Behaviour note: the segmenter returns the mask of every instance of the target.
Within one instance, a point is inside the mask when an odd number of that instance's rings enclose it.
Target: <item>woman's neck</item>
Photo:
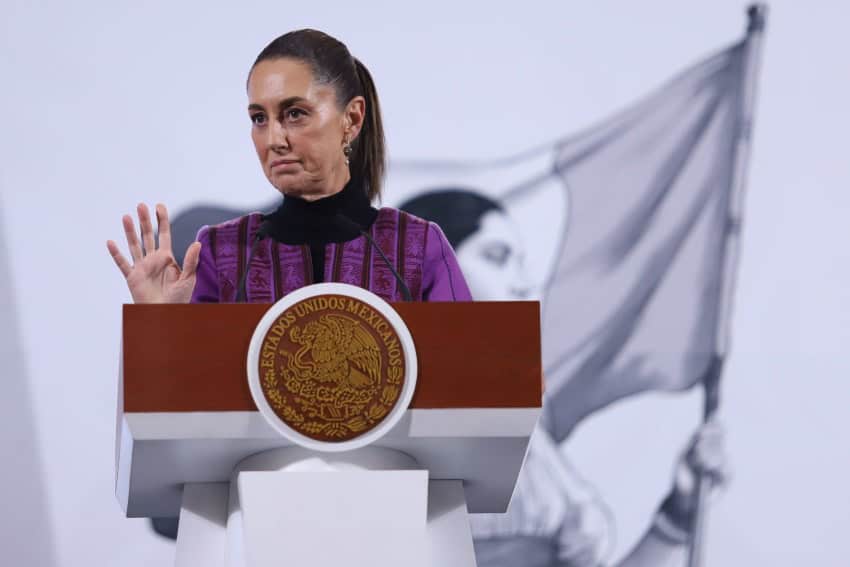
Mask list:
[[[361,182],[355,178],[350,178],[337,192],[311,200],[301,197],[285,196],[282,205],[274,212],[263,217],[270,227],[269,234],[273,239],[286,244],[319,244],[349,241],[359,236],[359,231],[348,222],[340,221],[339,217],[350,220],[365,230],[369,228],[377,216],[377,210],[373,208]]]

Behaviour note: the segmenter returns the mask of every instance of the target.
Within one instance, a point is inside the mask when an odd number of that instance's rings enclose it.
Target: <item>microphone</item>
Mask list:
[[[351,230],[355,230],[367,239],[370,244],[378,253],[397,281],[404,301],[409,302],[413,300],[409,289],[400,275],[381,249],[374,240],[370,234],[366,231],[357,223],[343,214],[337,211],[335,218],[339,224]]]
[[[271,223],[264,217],[263,221],[258,229],[251,247],[246,265],[246,267],[241,279],[236,298],[236,302],[244,302],[245,300],[247,277],[251,264],[251,262],[255,254],[258,244],[267,237],[268,237],[271,230]]]

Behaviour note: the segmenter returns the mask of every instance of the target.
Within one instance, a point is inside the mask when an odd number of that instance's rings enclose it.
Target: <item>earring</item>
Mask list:
[[[343,149],[343,153],[345,157],[346,166],[347,165],[349,165],[349,156],[350,156],[352,152],[352,148],[350,142],[346,139],[344,142]]]

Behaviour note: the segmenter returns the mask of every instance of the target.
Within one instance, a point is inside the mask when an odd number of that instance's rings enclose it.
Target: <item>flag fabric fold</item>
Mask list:
[[[546,424],[556,440],[563,440],[585,416],[615,401],[644,390],[683,390],[700,382],[714,357],[723,301],[726,241],[739,228],[729,213],[735,182],[736,146],[746,127],[742,104],[746,75],[746,39],[698,64],[634,106],[601,125],[555,145],[554,169],[567,190],[567,223],[544,294],[543,353],[547,387]],[[530,188],[508,194],[507,200],[521,199]]]

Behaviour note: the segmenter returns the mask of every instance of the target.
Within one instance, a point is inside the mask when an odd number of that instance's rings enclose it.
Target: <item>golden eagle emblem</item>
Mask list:
[[[265,337],[260,370],[262,388],[268,402],[277,415],[292,428],[309,437],[325,441],[345,441],[372,429],[389,413],[401,394],[404,371],[403,358],[399,364],[398,355],[390,356],[389,349],[398,344],[397,335],[381,316],[369,308],[344,303],[355,299],[341,297],[334,310],[329,307],[335,303],[320,296],[297,304],[281,316]]]
[[[347,316],[338,314],[329,314],[309,323],[302,329],[296,327],[291,330],[290,336],[293,341],[301,346],[294,355],[282,352],[288,359],[288,369],[302,379],[309,379],[324,383],[332,383],[343,389],[360,389],[376,384],[381,370],[381,356],[376,340],[362,328],[357,321]]]

